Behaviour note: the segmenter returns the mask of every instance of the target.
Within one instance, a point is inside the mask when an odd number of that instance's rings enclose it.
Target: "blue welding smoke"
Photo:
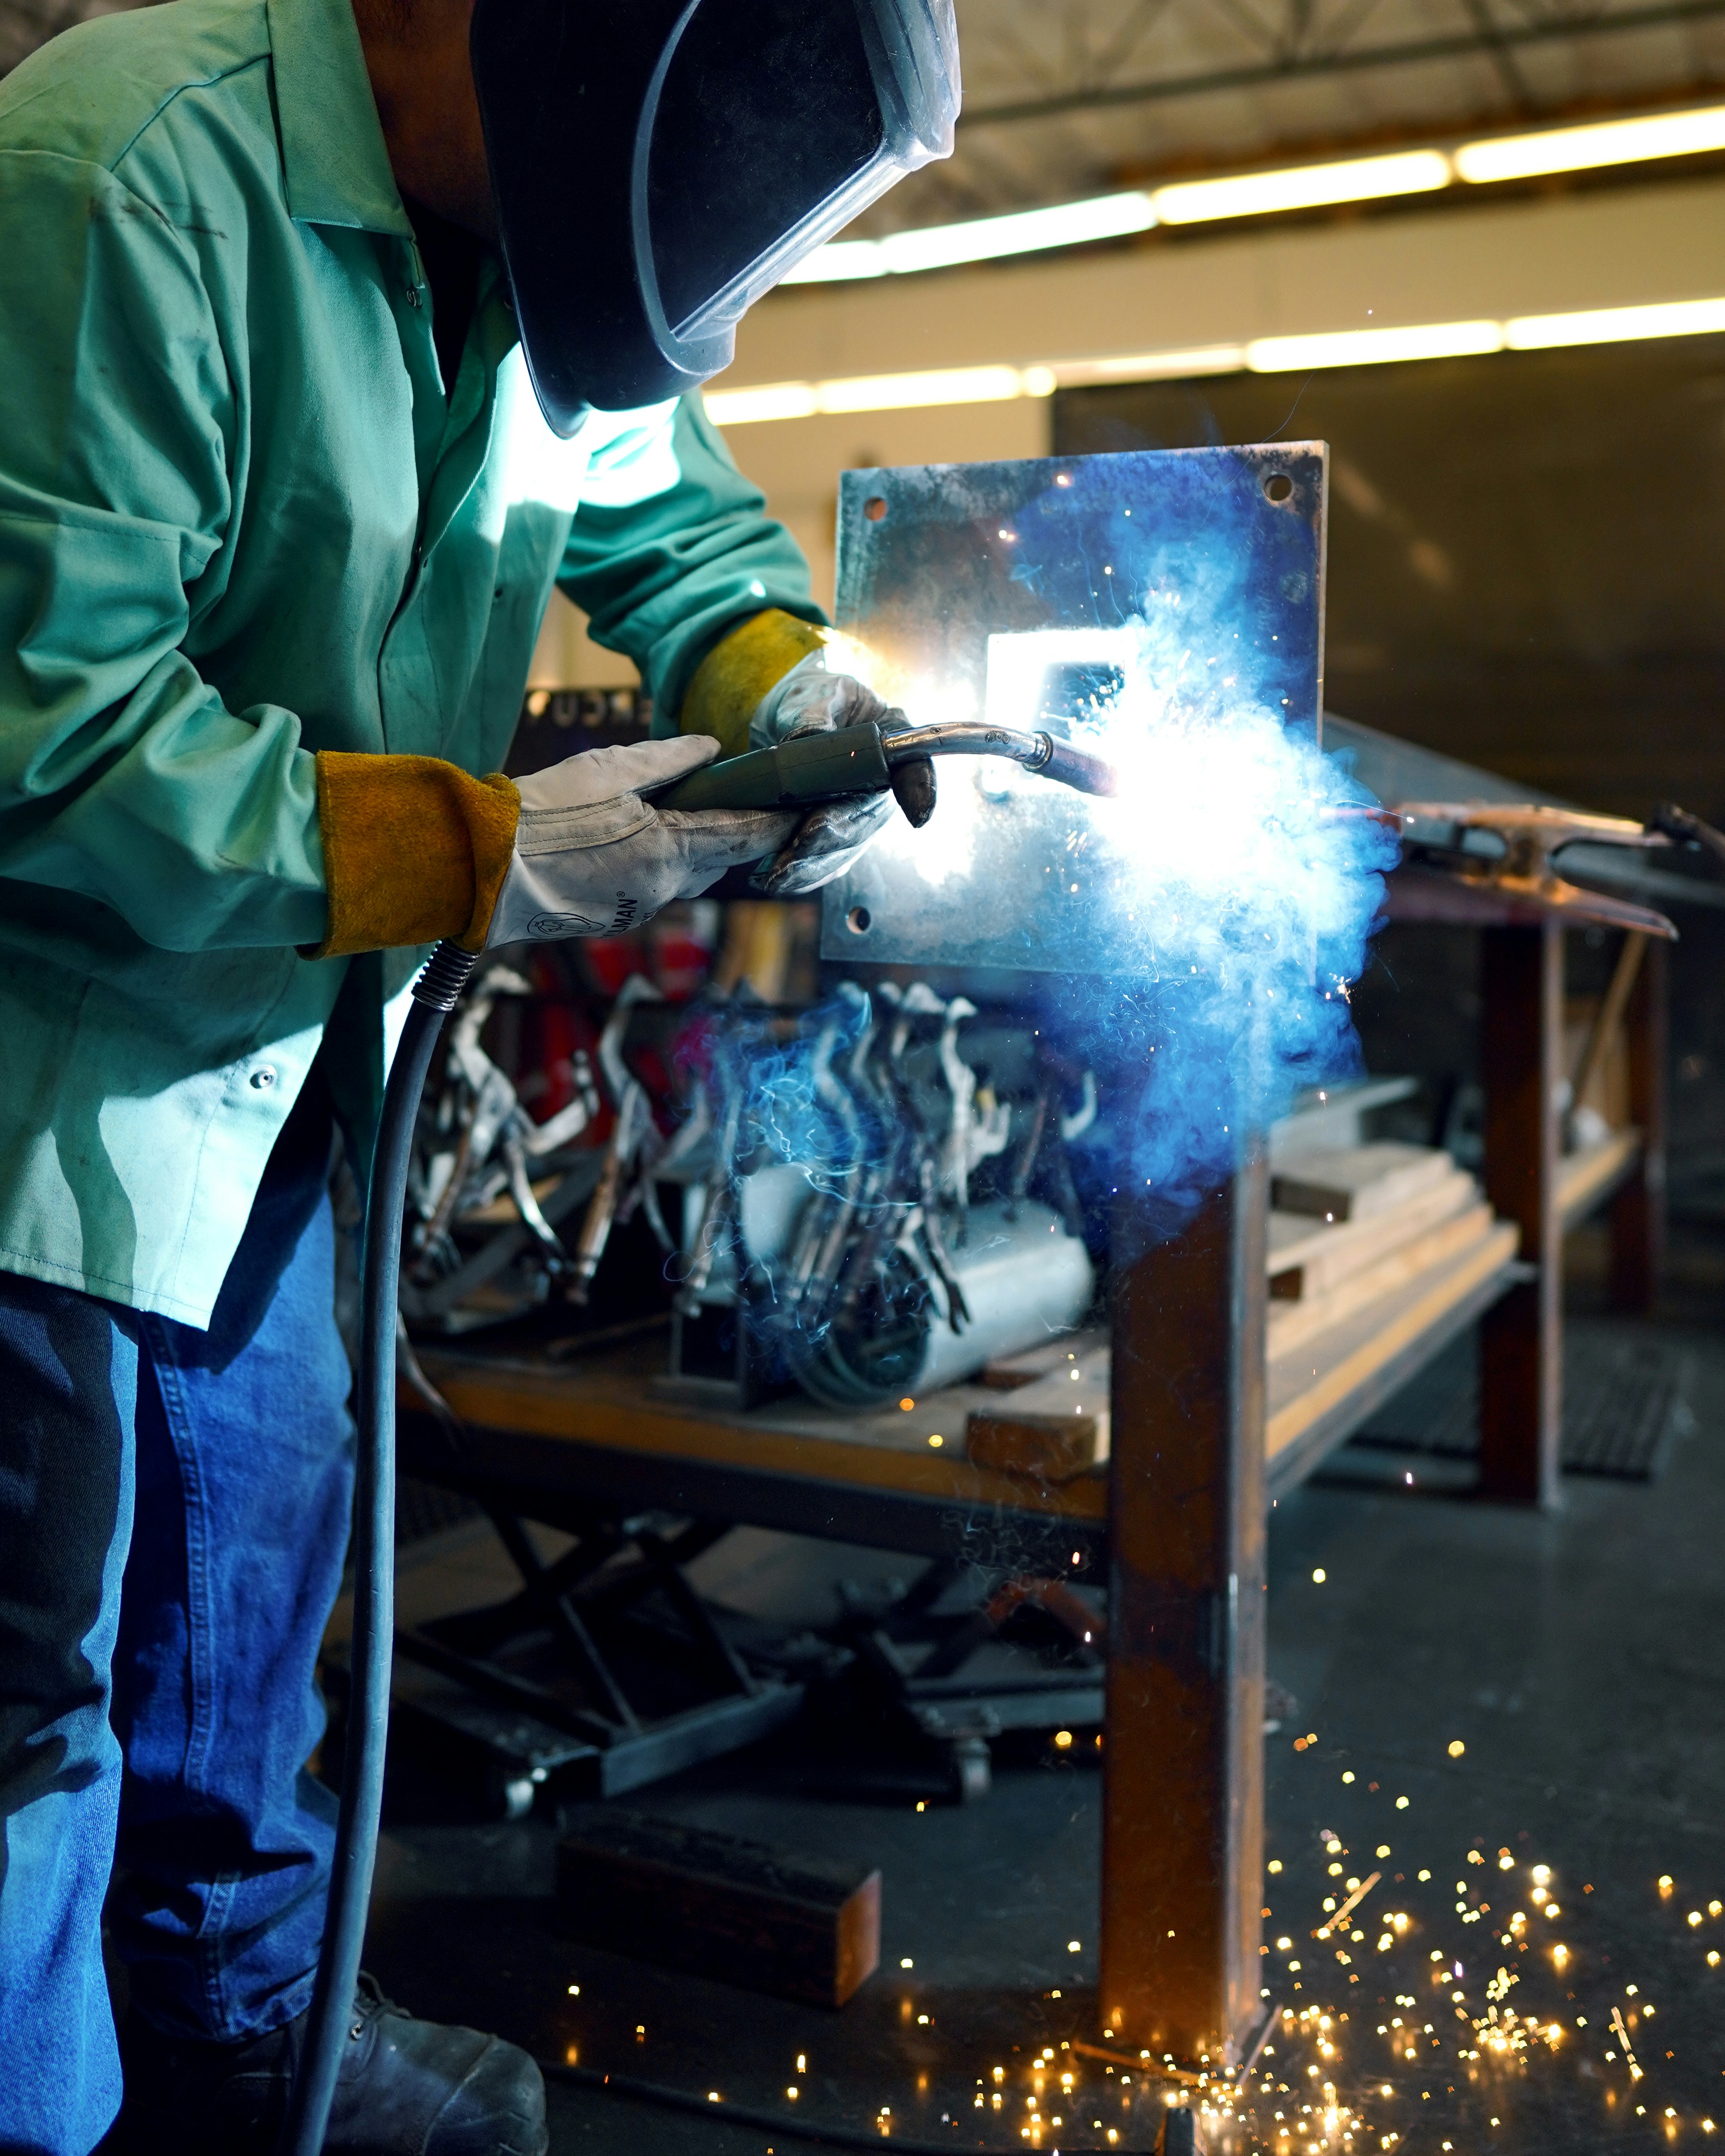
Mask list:
[[[1116,1189],[1129,1183],[1173,1224],[1228,1173],[1243,1137],[1286,1115],[1301,1091],[1346,1078],[1361,1067],[1348,993],[1362,971],[1398,843],[1343,758],[1327,755],[1252,690],[1248,638],[1192,636],[1189,593],[1152,589],[1106,707],[1076,717],[1069,731],[1119,765],[1122,793],[1074,827],[1072,890],[1100,886],[1098,975],[1064,983],[1048,1001],[1050,1024],[1111,1075],[1114,1112],[1100,1122],[1091,1146]]]
[[[1230,1172],[1244,1137],[1287,1114],[1301,1092],[1353,1076],[1362,1066],[1348,997],[1363,966],[1397,842],[1346,765],[1267,712],[1235,706],[1224,711],[1173,711],[1131,761],[1132,781],[1092,850],[1132,971],[1060,981],[1044,1001],[1046,1024],[1069,1055],[1106,1073],[1102,1095],[1112,1105],[1089,1134],[1086,1151],[1111,1190],[1131,1185],[1171,1229]]]
[[[850,1081],[850,1068],[872,1034],[875,1018],[865,993],[845,983],[805,1023],[787,1034],[764,1015],[740,1012],[717,1045],[726,1085],[742,1089],[737,1155],[751,1167],[770,1163],[793,1164],[802,1171],[814,1192],[837,1199],[850,1195],[858,1170],[888,1142],[872,1096]]]

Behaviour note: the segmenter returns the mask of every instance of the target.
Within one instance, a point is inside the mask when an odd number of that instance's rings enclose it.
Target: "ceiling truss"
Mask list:
[[[959,124],[966,130],[1048,120],[1077,112],[1266,89],[1306,80],[1486,59],[1516,110],[1527,113],[1536,103],[1517,57],[1523,49],[1563,41],[1589,41],[1725,20],[1725,0],[1652,0],[1652,4],[1612,6],[1605,0],[1460,0],[1455,28],[1412,38],[1370,34],[1386,13],[1380,0],[1141,0],[1101,38],[1094,34],[1098,10],[1086,0],[1073,0],[1062,12],[1063,80],[1055,80],[1045,54],[1012,29],[995,41],[998,52],[1019,59],[1027,80],[1041,85],[1032,95],[968,105]],[[1205,44],[1214,44],[1217,26],[1224,24],[1235,51],[1219,65],[1129,74],[1155,32],[1183,13],[1204,17]]]

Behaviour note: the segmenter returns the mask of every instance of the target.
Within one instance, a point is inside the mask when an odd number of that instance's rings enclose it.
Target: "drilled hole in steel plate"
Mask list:
[[[846,916],[847,926],[853,933],[859,935],[866,934],[871,925],[871,915],[867,906],[857,906],[850,910]]]
[[[1263,491],[1269,501],[1278,505],[1286,502],[1293,494],[1294,484],[1291,477],[1285,473],[1275,472],[1267,475],[1263,483]]]
[[[887,511],[887,502],[884,497],[875,496],[866,500],[863,506],[863,513],[865,518],[873,522],[878,522],[886,517]]]

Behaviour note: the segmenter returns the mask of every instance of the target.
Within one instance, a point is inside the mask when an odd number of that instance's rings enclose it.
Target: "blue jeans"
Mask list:
[[[117,2112],[121,2082],[100,1938],[105,1898],[111,1945],[127,1968],[132,2012],[172,2035],[235,2042],[294,2019],[309,2003],[332,1853],[334,1799],[305,1769],[324,1727],[313,1667],[347,1548],[352,1471],[348,1371],[333,1320],[334,1230],[326,1186],[330,1123],[316,1072],[276,1147],[208,1333],[63,1289],[0,1273],[0,2150],[87,2156]]]

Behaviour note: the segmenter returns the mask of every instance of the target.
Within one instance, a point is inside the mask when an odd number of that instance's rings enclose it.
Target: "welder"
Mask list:
[[[653,792],[717,755],[886,715],[870,690],[826,666],[805,563],[706,421],[699,398],[752,300],[904,172],[950,149],[958,77],[947,0],[182,0],[68,31],[0,85],[0,2148],[85,2156],[120,2117],[126,2146],[211,2155],[270,2148],[303,2034],[328,1885],[333,1801],[308,1768],[323,1727],[313,1667],[347,1545],[352,1469],[347,1367],[334,1322],[330,1161],[336,1129],[362,1183],[403,988],[428,946],[619,932],[749,860],[767,891],[814,889],[895,812],[890,797],[793,813],[655,809]],[[538,2069],[509,2043],[408,2015],[365,1978],[352,2004],[326,2147],[345,2152],[531,2152],[547,2146]],[[515,785],[500,774],[552,585],[642,670],[663,738],[576,757]],[[104,1960],[104,1928],[129,2001],[117,2039]]]

